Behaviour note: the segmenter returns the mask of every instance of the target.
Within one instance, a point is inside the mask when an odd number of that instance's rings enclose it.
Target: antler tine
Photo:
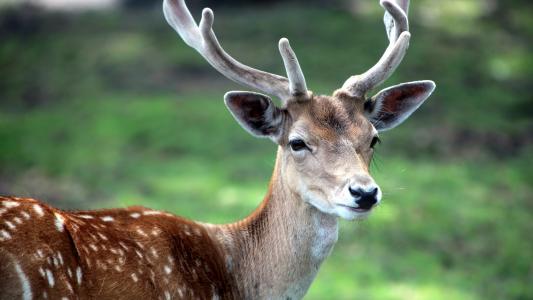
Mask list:
[[[289,43],[289,39],[283,38],[279,42],[279,50],[283,59],[285,67],[290,84],[290,91],[293,96],[298,96],[307,95],[307,88],[305,78],[298,61],[296,56]]]
[[[298,64],[296,57],[289,46],[282,51],[282,55],[287,69],[289,80],[287,78],[252,68],[241,63],[230,56],[220,45],[212,28],[214,20],[213,12],[209,8],[205,8],[202,13],[202,17],[198,26],[195,22],[183,0],[164,0],[163,7],[166,20],[173,27],[186,43],[198,52],[217,70],[228,78],[238,83],[249,86],[268,94],[276,96],[284,102],[296,95],[307,94],[304,77]]]
[[[391,76],[402,60],[409,45],[410,35],[407,15],[404,9],[408,9],[409,0],[396,0],[400,2],[400,5],[392,0],[381,0],[380,4],[386,11],[384,18],[385,27],[389,41],[389,45],[380,59],[375,65],[363,74],[350,77],[343,85],[342,89],[346,91],[355,97],[363,97],[365,93],[382,83]]]
[[[407,15],[409,0],[395,0],[400,3],[397,3],[385,1],[381,1],[380,4],[386,9],[386,13],[384,15],[384,21],[385,27],[390,44],[395,43],[401,33],[405,31],[409,31],[409,27]]]

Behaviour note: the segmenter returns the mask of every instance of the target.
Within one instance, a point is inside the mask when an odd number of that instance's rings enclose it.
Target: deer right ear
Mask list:
[[[383,131],[391,129],[399,125],[413,113],[431,94],[435,88],[435,82],[426,80],[420,81],[405,83],[390,87],[381,91],[373,97],[365,102],[365,114],[378,131]]]
[[[237,91],[227,92],[224,98],[226,105],[232,114],[242,127],[255,136],[262,137],[267,137],[276,142],[281,135],[284,114],[282,110],[276,106],[269,97],[258,93]]]

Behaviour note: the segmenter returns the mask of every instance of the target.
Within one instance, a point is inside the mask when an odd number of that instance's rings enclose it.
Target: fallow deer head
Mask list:
[[[199,26],[193,19],[183,0],[164,0],[164,11],[167,21],[188,45],[194,48],[216,69],[231,80],[281,99],[281,106],[276,106],[269,96],[253,92],[234,91],[225,94],[225,103],[235,118],[247,131],[256,136],[269,138],[279,145],[278,163],[281,169],[281,181],[285,183],[290,191],[323,212],[349,219],[365,215],[381,201],[382,192],[369,173],[369,166],[380,132],[396,127],[414,112],[433,92],[435,85],[433,81],[418,81],[399,84],[380,91],[373,96],[368,96],[371,91],[390,77],[404,57],[411,37],[407,15],[409,0],[381,0],[380,4],[386,10],[384,19],[389,45],[377,63],[363,74],[351,76],[332,96],[317,96],[308,90],[304,76],[297,59],[287,39],[282,38],[278,44],[287,74],[287,78],[248,67],[228,55],[220,45],[213,31],[214,16],[210,9],[204,8]]]

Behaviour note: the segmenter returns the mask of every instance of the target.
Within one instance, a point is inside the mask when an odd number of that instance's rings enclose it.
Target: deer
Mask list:
[[[304,75],[294,51],[285,37],[278,42],[287,77],[261,71],[238,62],[221,47],[213,30],[214,14],[208,7],[203,10],[200,22],[196,23],[183,0],[163,0],[163,10],[166,20],[187,45],[195,49],[206,61],[227,78],[261,92],[233,91],[224,95],[225,104],[238,123],[253,136],[271,139],[277,146],[276,161],[266,195],[258,207],[248,217],[235,223],[218,225],[192,221],[166,212],[138,206],[126,208],[76,211],[61,210],[31,198],[0,197],[0,299],[300,299],[306,294],[322,263],[330,254],[338,238],[339,219],[354,220],[366,218],[382,200],[382,191],[370,174],[369,167],[376,144],[380,142],[379,133],[396,127],[414,112],[434,91],[435,83],[427,80],[404,83],[383,89],[372,96],[367,95],[391,76],[404,57],[411,37],[407,15],[409,0],[380,0],[385,12],[384,21],[389,44],[377,63],[365,72],[348,78],[343,85],[330,96],[313,94],[307,87]],[[276,105],[268,95],[279,98],[282,105]]]

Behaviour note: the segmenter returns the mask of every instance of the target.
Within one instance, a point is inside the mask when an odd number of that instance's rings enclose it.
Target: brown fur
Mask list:
[[[0,197],[0,207],[5,207],[5,203],[18,203],[17,207],[9,208],[1,217],[0,230],[8,231],[11,238],[0,241],[0,261],[4,263],[0,269],[1,286],[0,299],[8,299],[21,294],[21,287],[10,265],[18,261],[31,284],[31,290],[35,298],[61,299],[61,297],[87,299],[164,299],[167,295],[173,299],[188,299],[192,298],[211,299],[216,295],[222,299],[232,299],[236,297],[232,277],[228,275],[219,243],[210,237],[204,226],[169,214],[138,207],[92,211],[66,212],[50,207],[43,203],[30,199]],[[58,218],[62,218],[62,232],[57,227]],[[40,207],[43,213],[39,214],[34,206]]]

